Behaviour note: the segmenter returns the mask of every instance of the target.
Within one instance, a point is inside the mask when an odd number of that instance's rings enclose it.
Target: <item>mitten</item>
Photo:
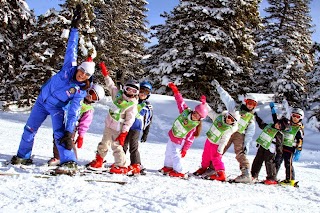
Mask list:
[[[118,134],[120,135],[114,140],[119,141],[120,145],[123,146],[124,146],[126,135],[127,137],[128,132],[121,132],[123,133]]]
[[[107,69],[107,67],[106,67],[104,62],[100,62],[99,67],[100,65],[101,71],[103,76],[105,77],[109,75],[109,73]]]
[[[181,150],[181,158],[184,158],[186,155],[187,151],[185,150]]]
[[[297,160],[298,162],[300,157],[301,151],[301,150],[296,150],[293,156],[293,161],[297,162]]]
[[[77,148],[81,148],[83,144],[83,137],[82,136],[78,136],[77,141],[76,139]]]
[[[81,5],[78,4],[74,10],[73,13],[73,18],[71,22],[71,27],[74,28],[78,28],[79,26],[80,21],[81,17],[82,10]]]
[[[219,87],[221,85],[219,83],[215,78],[211,83],[212,86]]]
[[[269,105],[271,109],[272,114],[276,114],[276,108],[274,102],[270,102]]]
[[[67,130],[64,135],[60,140],[60,143],[64,145],[67,150],[71,150],[73,147],[72,133],[68,132]]]
[[[169,82],[168,85],[169,89],[170,87],[171,89],[172,90],[174,94],[178,94],[179,92],[179,91],[175,84],[171,82]]]

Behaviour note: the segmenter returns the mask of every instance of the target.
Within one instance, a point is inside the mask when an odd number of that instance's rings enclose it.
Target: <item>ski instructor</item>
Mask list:
[[[92,85],[92,78],[95,68],[95,64],[91,61],[83,62],[80,66],[76,66],[79,35],[77,27],[78,28],[81,17],[81,7],[79,4],[74,11],[72,22],[62,69],[55,75],[50,78],[42,87],[39,95],[33,107],[24,129],[17,154],[18,155],[12,157],[11,162],[13,164],[32,164],[31,154],[34,142],[34,138],[39,128],[49,114],[51,117],[55,143],[58,149],[60,157],[60,169],[72,170],[76,171],[77,169],[76,157],[72,148],[73,146],[72,136],[77,120],[77,116],[80,110],[81,102],[86,95],[86,90]],[[63,107],[65,106],[70,102],[69,112],[65,121]]]

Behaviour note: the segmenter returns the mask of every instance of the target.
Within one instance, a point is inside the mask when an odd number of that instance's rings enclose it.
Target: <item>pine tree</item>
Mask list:
[[[320,118],[320,109],[319,105],[320,99],[320,44],[316,42],[313,46],[313,47],[311,52],[314,54],[315,58],[315,65],[313,71],[309,73],[308,74],[307,76],[309,80],[308,89],[309,89],[308,104],[307,106],[316,106],[312,108],[311,109],[318,120],[319,122]]]
[[[242,93],[249,92],[250,76],[253,72],[251,59],[254,54],[253,50],[255,44],[252,33],[256,30],[260,21],[257,10],[259,1],[249,0],[242,1],[238,0],[229,1],[217,0],[212,1],[200,0],[182,0],[178,6],[174,8],[170,14],[164,12],[163,17],[166,18],[166,24],[154,26],[150,29],[157,31],[152,35],[157,38],[159,43],[151,47],[147,52],[151,55],[146,61],[147,67],[146,71],[150,73],[150,78],[154,81],[157,92],[162,93],[167,93],[166,85],[169,80],[179,85],[179,88],[186,98],[198,99],[201,94],[211,95],[216,90],[209,84],[213,79],[217,79],[224,88],[235,98],[237,94]],[[217,102],[218,98],[209,95],[208,102]]]
[[[106,0],[96,5],[96,11],[95,9],[96,16],[95,27],[100,30],[97,33],[97,39],[95,44],[98,54],[97,58],[105,62],[110,72],[111,77],[115,79],[119,83],[123,84],[126,79],[133,78],[142,73],[142,68],[141,61],[144,51],[144,44],[147,40],[144,35],[147,31],[145,17],[146,19],[145,11],[147,2],[143,0]]]
[[[26,41],[25,41],[33,30],[35,22],[35,17],[33,11],[30,11],[25,1],[21,0],[11,0],[7,1],[0,1],[0,19],[2,27],[0,29],[0,62],[1,60],[0,69],[0,80],[1,84],[0,91],[0,99],[6,102],[10,102],[19,100],[22,97],[20,85],[15,84],[15,81],[18,76],[23,74],[22,68],[29,59],[23,52],[26,45]],[[15,103],[20,104],[19,101]]]
[[[290,105],[295,106],[302,106],[305,101],[307,93],[306,85],[307,83],[306,74],[312,70],[313,64],[312,55],[310,54],[311,44],[311,19],[309,15],[309,0],[267,0],[270,6],[264,10],[269,13],[264,19],[264,25],[265,27],[260,36],[262,38],[257,48],[259,59],[256,64],[257,89],[266,93],[274,93],[280,101],[284,97],[288,100]]]

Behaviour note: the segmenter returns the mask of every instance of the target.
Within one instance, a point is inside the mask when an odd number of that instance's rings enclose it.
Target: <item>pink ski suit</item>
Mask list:
[[[236,122],[236,124],[226,131],[224,133],[216,144],[212,142],[207,138],[205,143],[203,152],[202,156],[202,160],[201,164],[202,168],[206,168],[210,166],[211,161],[213,165],[215,170],[217,171],[221,170],[225,170],[225,167],[223,162],[222,161],[222,156],[224,149],[224,148],[228,142],[232,134],[237,131],[238,127]],[[219,115],[217,114],[210,108],[209,111],[208,116],[214,121]],[[226,111],[222,113],[223,117],[227,112]]]
[[[170,138],[167,143],[165,155],[164,166],[167,167],[172,167],[176,172],[180,173],[184,173],[186,172],[183,168],[181,162],[181,152],[182,150],[187,151],[191,146],[195,138],[194,133],[195,135],[196,127],[195,127],[183,138],[179,138],[174,136],[171,128],[169,132],[168,131],[169,138]],[[184,101],[181,94],[179,93],[174,95],[175,98],[177,103],[178,108],[180,115],[184,110],[188,109],[188,107]]]

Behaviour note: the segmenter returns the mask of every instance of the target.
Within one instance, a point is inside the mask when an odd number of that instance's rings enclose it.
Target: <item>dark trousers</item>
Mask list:
[[[270,152],[270,151],[265,149],[261,146],[260,146],[254,159],[251,170],[251,174],[253,178],[258,178],[263,162],[265,163],[266,171],[267,175],[266,179],[271,180],[276,180],[276,169],[275,158],[275,154]]]
[[[129,149],[131,165],[134,164],[141,164],[140,154],[138,150],[139,146],[139,141],[140,131],[138,130],[130,130],[127,136],[126,135],[125,143],[123,147],[124,152],[126,153],[129,146]]]
[[[283,154],[281,155],[276,154],[276,167],[277,175],[283,161],[284,161],[285,166],[286,180],[295,180],[295,174],[294,169],[292,163],[293,159],[293,155],[295,151],[295,147],[293,147],[283,146]]]

